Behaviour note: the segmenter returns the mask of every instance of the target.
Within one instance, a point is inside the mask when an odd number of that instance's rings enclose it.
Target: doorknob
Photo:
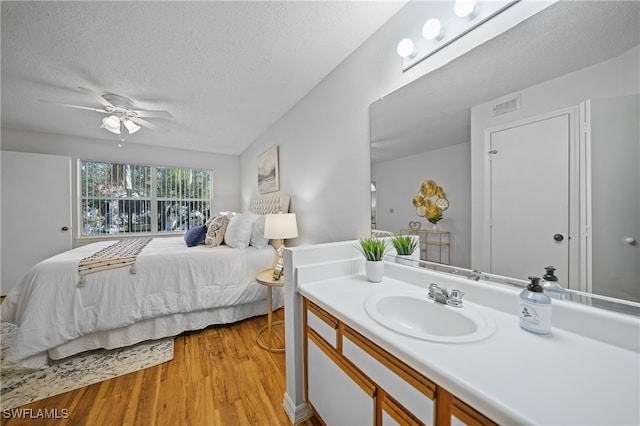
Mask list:
[[[558,242],[559,242],[563,241],[564,237],[562,234],[555,234],[553,237],[554,240]]]
[[[65,231],[65,232],[69,230],[70,229],[66,226],[63,226],[61,229],[61,231]]]

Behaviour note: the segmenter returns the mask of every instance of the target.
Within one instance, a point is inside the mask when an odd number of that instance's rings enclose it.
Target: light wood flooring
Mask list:
[[[72,425],[195,425],[267,425],[291,425],[282,405],[285,386],[285,353],[272,353],[260,348],[255,341],[256,332],[268,321],[266,315],[223,326],[212,326],[202,331],[185,333],[175,339],[173,361],[29,404],[19,408],[42,409],[68,410],[68,418],[55,420],[30,419],[26,420],[8,419],[0,412],[1,425],[67,424]],[[275,326],[273,334],[274,345],[284,345],[283,326]],[[318,422],[313,418],[301,424],[305,426],[318,426]],[[283,308],[274,313],[274,321],[283,319]],[[262,337],[268,338],[266,331]]]

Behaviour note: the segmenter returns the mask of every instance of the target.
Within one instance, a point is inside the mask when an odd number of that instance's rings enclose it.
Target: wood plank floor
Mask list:
[[[38,409],[55,410],[60,413],[67,409],[68,418],[52,420],[7,418],[4,412],[0,413],[2,425],[66,424],[71,425],[224,425],[291,425],[282,405],[285,386],[285,353],[271,353],[257,346],[255,338],[257,332],[267,321],[266,315],[223,326],[213,326],[201,331],[184,333],[176,338],[173,361],[19,407],[31,409],[35,416]],[[273,334],[274,345],[284,345],[283,326],[275,326]],[[301,424],[305,426],[318,426],[318,422],[313,418]],[[274,313],[274,320],[283,319],[283,308]],[[268,338],[266,331],[262,337]]]

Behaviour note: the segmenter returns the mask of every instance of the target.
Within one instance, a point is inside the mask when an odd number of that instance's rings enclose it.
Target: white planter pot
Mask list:
[[[383,278],[384,272],[384,261],[365,261],[365,270],[367,278],[370,282],[381,282]]]
[[[411,266],[414,264],[411,255],[397,255],[396,258],[396,263],[404,265]]]

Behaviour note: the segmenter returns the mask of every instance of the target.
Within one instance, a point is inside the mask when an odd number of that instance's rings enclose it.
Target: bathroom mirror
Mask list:
[[[522,204],[542,218],[556,203],[543,176],[552,168],[568,175],[570,194],[566,196],[572,225],[563,233],[547,228],[536,219],[510,218],[539,234],[549,234],[559,244],[567,244],[567,265],[561,273],[571,289],[603,296],[604,302],[619,299],[640,303],[640,211],[639,84],[640,2],[560,1],[499,36],[379,100],[371,105],[372,225],[377,229],[397,233],[419,218],[410,200],[417,190],[411,184],[428,177],[445,186],[452,206],[439,227],[451,232],[451,264],[463,268],[512,277],[517,281],[526,280],[529,275],[541,276],[547,263],[508,272],[496,268],[491,255],[500,251],[514,257],[529,241],[502,246],[491,236],[491,227],[497,223],[496,206],[491,204],[491,169],[492,135],[530,120],[535,121],[556,113],[569,117],[571,139],[566,168],[545,162],[524,163],[511,174],[527,176],[532,186],[513,192],[511,204]],[[623,102],[617,109],[601,107],[602,102],[612,100]],[[619,145],[623,132],[626,138],[625,147]],[[586,116],[590,126],[582,125]]]

